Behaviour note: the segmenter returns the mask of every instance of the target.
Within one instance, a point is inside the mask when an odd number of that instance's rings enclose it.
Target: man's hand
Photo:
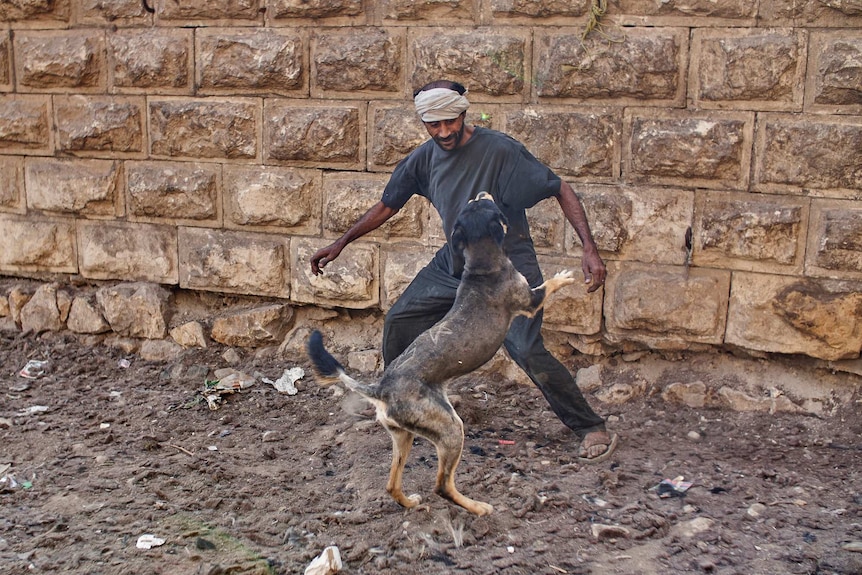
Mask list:
[[[605,284],[607,272],[605,265],[597,251],[585,251],[582,258],[582,268],[585,280],[585,284],[589,285],[587,292],[590,293],[594,292]]]
[[[330,262],[338,257],[342,250],[342,247],[336,242],[317,251],[310,259],[311,270],[314,275],[321,275],[323,272],[323,268]]]

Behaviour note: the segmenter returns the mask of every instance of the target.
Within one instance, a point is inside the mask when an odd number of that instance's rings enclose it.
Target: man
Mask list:
[[[334,243],[316,252],[310,260],[312,273],[317,274],[351,242],[377,228],[399,211],[415,193],[426,197],[439,212],[448,241],[460,209],[481,191],[490,192],[507,219],[509,226],[504,244],[508,257],[534,288],[543,282],[525,211],[543,199],[554,197],[583,244],[582,268],[589,293],[604,285],[606,269],[591,234],[583,207],[571,187],[529,153],[523,145],[503,133],[466,124],[466,111],[469,106],[464,85],[446,80],[438,80],[423,87],[414,94],[415,107],[431,139],[422,144],[398,164],[384,190],[383,197]],[[570,372],[545,349],[541,334],[542,316],[540,312],[535,318],[518,317],[511,326],[504,345],[510,356],[540,389],[558,418],[582,439],[578,456],[581,462],[596,463],[611,457],[618,437],[607,432],[603,419],[592,410],[578,388]],[[387,314],[384,325],[383,342],[384,362],[388,365],[421,333],[441,319],[452,306],[459,281],[453,269],[448,242],[419,273]]]

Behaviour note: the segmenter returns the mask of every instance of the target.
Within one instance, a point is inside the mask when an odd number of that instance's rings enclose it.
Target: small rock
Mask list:
[[[746,512],[746,516],[755,519],[761,517],[765,513],[767,509],[766,505],[759,503],[755,503],[748,508]]]
[[[698,441],[702,439],[701,434],[695,431],[690,431],[687,435],[688,438],[693,441]]]
[[[231,348],[224,352],[222,357],[228,364],[233,365],[238,364],[241,360],[240,356],[236,350]]]
[[[323,552],[308,565],[304,571],[304,575],[331,575],[338,572],[342,569],[342,562],[339,549],[335,546],[330,546],[325,548]]]
[[[0,417],[0,429],[6,429],[11,428],[13,424],[11,419],[3,417]]]
[[[626,538],[629,536],[630,532],[626,527],[601,524],[592,524],[591,530],[594,537],[599,540],[608,539]]]
[[[853,541],[855,542],[850,542],[843,545],[841,549],[852,552],[862,553],[862,541]]]

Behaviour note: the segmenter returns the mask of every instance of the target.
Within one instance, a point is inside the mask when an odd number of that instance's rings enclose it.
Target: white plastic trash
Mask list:
[[[152,534],[143,534],[137,539],[136,547],[140,549],[150,549],[153,547],[164,545],[165,541],[166,540],[159,538]]]
[[[339,549],[335,546],[329,546],[324,549],[322,553],[309,564],[304,571],[304,575],[331,575],[340,571],[343,567]]]

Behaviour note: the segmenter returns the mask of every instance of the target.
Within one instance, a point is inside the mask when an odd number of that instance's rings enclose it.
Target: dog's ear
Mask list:
[[[459,220],[455,225],[450,243],[450,251],[452,259],[452,273],[455,278],[460,278],[463,273],[465,262],[464,251],[467,245],[466,231]]]

